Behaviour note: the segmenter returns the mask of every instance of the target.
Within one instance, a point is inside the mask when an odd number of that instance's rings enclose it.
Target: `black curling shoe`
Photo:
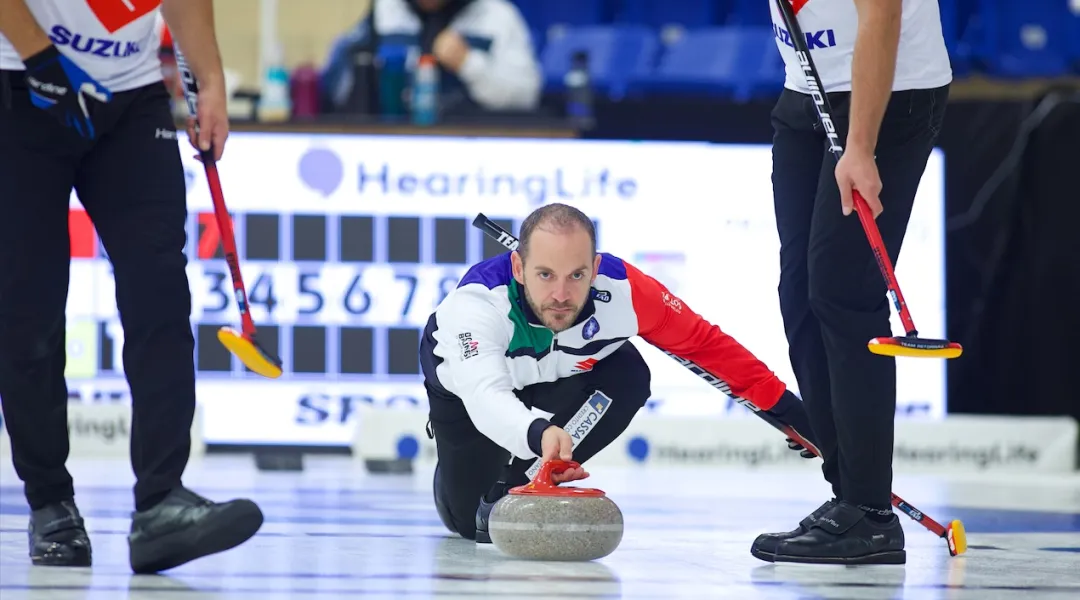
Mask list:
[[[157,505],[145,511],[136,512],[133,516],[129,540],[131,569],[138,574],[155,573],[173,568],[199,558],[231,549],[250,539],[260,528],[264,519],[262,512],[252,501],[243,499],[220,503],[215,503],[185,488],[176,488]]]
[[[762,560],[772,561],[772,557],[776,552],[777,547],[781,541],[807,533],[817,520],[836,505],[836,499],[830,499],[815,510],[801,521],[796,529],[785,532],[761,534],[755,539],[751,547],[752,555]]]
[[[65,500],[31,512],[28,534],[29,540],[29,553],[33,564],[38,566],[89,567],[92,561],[92,550],[83,520],[73,500]]]
[[[906,564],[905,540],[904,533],[896,514],[892,514],[887,522],[881,523],[869,518],[864,510],[845,501],[841,501],[816,520],[806,533],[779,541],[773,555],[763,554],[757,558],[772,562],[855,565],[860,564]]]

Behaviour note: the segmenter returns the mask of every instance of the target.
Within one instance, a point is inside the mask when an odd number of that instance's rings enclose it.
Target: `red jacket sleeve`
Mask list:
[[[628,281],[631,288],[633,307],[638,317],[638,335],[652,345],[691,362],[727,384],[734,395],[748,400],[761,409],[768,410],[774,406],[786,389],[786,385],[760,360],[733,338],[697,314],[658,281],[624,261]]]

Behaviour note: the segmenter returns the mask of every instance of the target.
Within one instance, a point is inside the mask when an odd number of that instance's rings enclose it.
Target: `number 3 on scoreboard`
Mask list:
[[[213,305],[207,304],[204,308],[204,312],[220,312],[226,310],[230,303],[231,295],[225,288],[229,285],[226,283],[227,275],[223,272],[217,272],[209,271],[205,274],[211,279],[210,290],[210,295],[219,301]]]

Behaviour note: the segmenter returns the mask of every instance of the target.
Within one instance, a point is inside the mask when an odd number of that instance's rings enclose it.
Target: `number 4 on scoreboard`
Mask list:
[[[268,315],[273,313],[274,307],[278,304],[273,293],[273,281],[271,276],[265,273],[261,273],[258,277],[248,293],[248,302],[252,305],[263,305],[266,309]]]

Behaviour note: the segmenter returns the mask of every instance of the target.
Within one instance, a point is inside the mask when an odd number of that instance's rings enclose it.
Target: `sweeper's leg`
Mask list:
[[[191,453],[191,430],[196,404],[195,391],[194,344],[190,322],[191,298],[184,253],[187,211],[183,173],[166,87],[161,82],[114,95],[113,101],[98,113],[98,126],[106,132],[82,160],[74,185],[101,238],[114,268],[116,300],[124,333],[123,362],[132,397],[131,464],[136,478],[129,553],[131,569],[137,573],[153,573],[167,570],[205,556],[233,548],[253,536],[262,525],[264,515],[251,500],[212,502],[183,487],[182,477]]]
[[[161,133],[174,131],[168,106],[169,95],[163,86],[150,86],[124,94],[121,104],[115,103],[101,125],[110,131],[83,160],[74,185],[92,220],[113,265],[117,304],[124,333],[123,365],[132,395],[131,459],[135,477],[135,509],[140,512],[150,508],[180,485],[191,449],[190,431],[195,409],[194,342],[190,324],[191,294],[186,271],[187,260],[185,255],[187,207],[183,170],[177,143]]]
[[[856,214],[843,216],[833,170],[836,162],[830,157],[825,159],[811,227],[808,263],[810,305],[819,320],[828,361],[832,410],[836,427],[842,499],[804,534],[779,542],[772,560],[780,562],[866,563],[901,563],[906,560],[903,531],[891,506],[892,468],[896,398],[896,359],[877,355],[866,349],[870,338],[891,336],[890,312],[885,283]],[[901,249],[921,176],[940,130],[948,88],[894,92],[889,103],[874,155],[883,187],[880,197],[884,210],[876,222],[891,258],[895,264]],[[847,123],[848,97],[840,94],[832,112],[845,136]]]
[[[839,193],[833,173],[835,159],[826,155],[814,210],[810,236],[808,264],[810,306],[820,323],[828,363],[832,410],[837,433],[842,499],[878,511],[886,511],[891,516],[891,470],[896,399],[896,360],[869,352],[866,342],[875,337],[891,335],[890,306],[886,294],[886,285],[856,214],[842,215]],[[941,123],[947,93],[945,89],[895,92],[889,104],[876,151],[876,161],[883,186],[880,196],[884,210],[876,221],[891,259],[897,261],[910,218],[918,186]],[[846,132],[848,102],[842,99],[834,108]]]
[[[0,71],[0,395],[4,424],[10,437],[13,467],[24,484],[24,494],[31,510],[29,550],[34,565],[88,566],[92,563],[90,542],[74,502],[73,480],[65,465],[69,454],[67,407],[68,392],[64,375],[66,363],[66,304],[68,296],[70,249],[69,226],[69,201],[82,142],[76,133],[31,104],[22,75]],[[5,82],[11,82],[10,107],[3,106]]]

